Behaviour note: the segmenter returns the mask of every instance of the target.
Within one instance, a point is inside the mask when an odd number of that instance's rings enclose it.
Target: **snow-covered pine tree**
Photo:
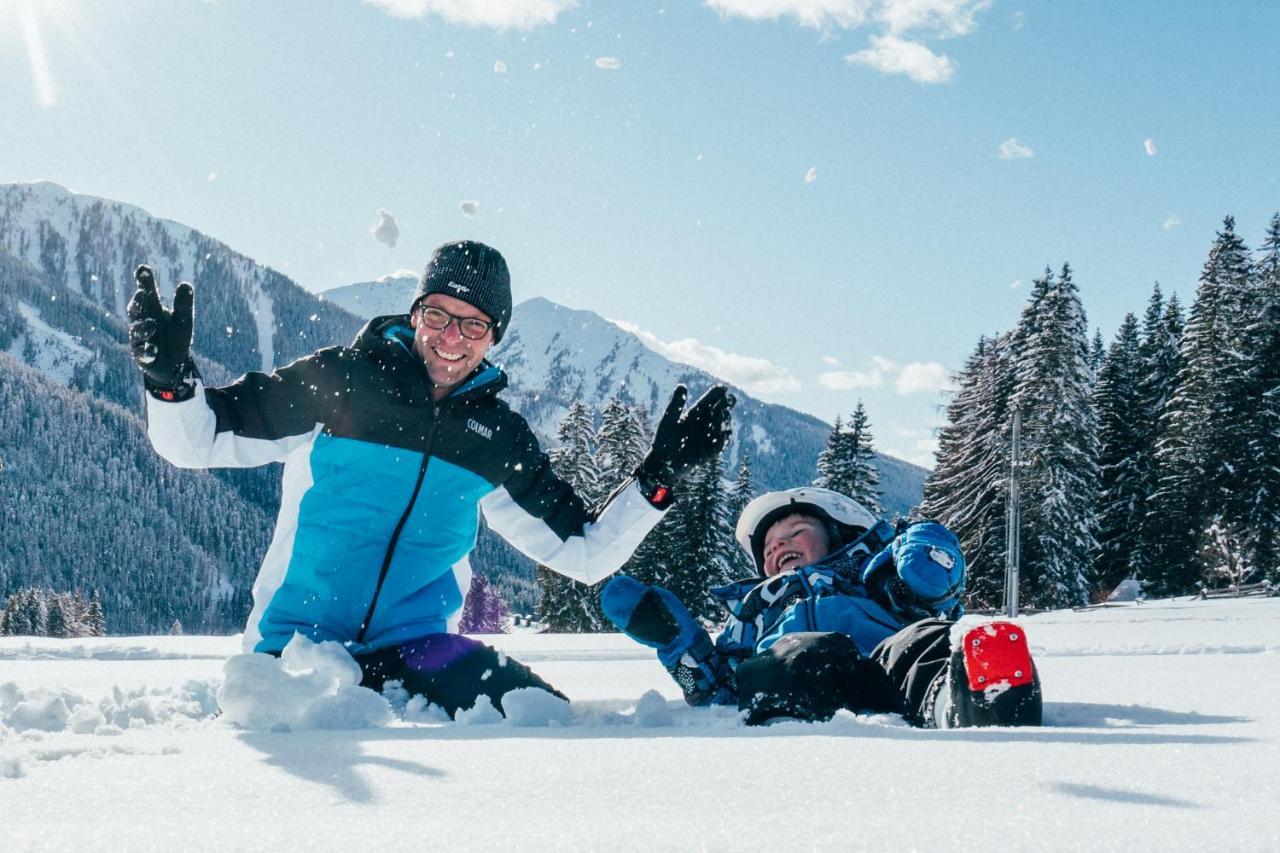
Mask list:
[[[755,496],[752,478],[749,453],[744,450],[741,457],[736,478],[726,495],[726,512],[727,522],[731,531],[735,529],[737,522],[745,508]],[[755,568],[750,557],[738,546],[731,547],[730,573],[734,578],[749,577],[755,573]]]
[[[572,404],[557,431],[558,446],[549,452],[552,468],[590,506],[601,497],[600,473],[596,461],[594,412],[583,403]],[[542,621],[554,632],[591,632],[599,629],[601,624],[597,602],[588,587],[543,566],[538,566],[536,572],[541,594]]]
[[[27,587],[16,592],[17,600],[16,614],[13,622],[15,626],[14,634],[28,636],[44,636],[46,627],[46,604],[42,590],[35,587]]]
[[[62,638],[73,636],[72,629],[72,619],[66,608],[66,601],[64,595],[54,593],[47,596],[46,613],[46,621],[44,634],[49,637]]]
[[[650,441],[646,431],[645,421],[635,407],[629,406],[616,396],[608,401],[601,415],[601,424],[596,437],[596,457],[602,493],[606,495],[633,474],[647,452]]]
[[[879,473],[876,466],[869,421],[863,402],[859,400],[847,423],[843,423],[838,415],[829,436],[826,447],[819,456],[814,484],[847,495],[865,506],[874,514],[880,514]]]
[[[179,636],[185,633],[184,628],[180,620],[175,619],[168,629],[168,634],[170,635]]]
[[[993,338],[982,338],[955,379],[957,390],[947,407],[947,423],[940,431],[936,467],[926,480],[919,514],[947,525],[958,537],[968,565],[967,605],[975,608],[999,606],[1003,599],[1006,541],[1005,522],[1008,494],[1009,444],[1008,424],[1009,400],[1014,384],[1011,335],[1006,334]]]
[[[92,594],[85,617],[85,626],[88,636],[106,636],[107,630],[105,617],[98,592],[95,590]]]
[[[1098,553],[1094,571],[1099,592],[1107,593],[1132,572],[1130,558],[1134,552],[1139,523],[1145,514],[1145,487],[1141,467],[1143,456],[1143,420],[1140,382],[1144,368],[1137,319],[1132,313],[1126,315],[1099,369],[1094,394],[1094,403],[1098,425],[1098,460],[1100,481],[1098,519]]]
[[[1103,336],[1100,328],[1096,328],[1095,333],[1090,347],[1089,364],[1095,376],[1100,369],[1106,356],[1107,350]]]
[[[723,478],[723,462],[719,455],[690,470],[679,482],[680,494],[662,523],[670,528],[665,539],[668,549],[662,564],[665,570],[655,581],[673,592],[697,616],[709,619],[720,619],[724,615],[721,606],[708,595],[710,588],[732,581],[731,554],[736,547],[727,513],[727,494]]]
[[[1216,523],[1221,535],[1239,539],[1240,502],[1226,491],[1239,484],[1237,464],[1248,451],[1247,421],[1238,398],[1244,367],[1234,347],[1238,340],[1233,324],[1242,322],[1241,309],[1249,275],[1248,249],[1234,232],[1234,219],[1227,216],[1206,261],[1180,343],[1181,369],[1173,392],[1161,415],[1156,448],[1158,481],[1149,512],[1153,530],[1153,563],[1161,571],[1151,584],[1158,595],[1190,592],[1203,577],[1207,530]]]
[[[498,592],[481,574],[473,574],[460,619],[459,631],[463,633],[493,634],[503,632],[508,608]]]
[[[1249,528],[1253,537],[1249,554],[1255,566],[1275,581],[1280,581],[1280,439],[1280,355],[1280,212],[1271,219],[1255,265],[1253,290],[1256,302],[1256,320],[1251,337],[1253,421],[1250,443],[1251,464],[1247,469],[1246,490],[1249,495]]]
[[[1158,487],[1156,452],[1160,418],[1172,393],[1180,367],[1179,344],[1184,324],[1181,308],[1175,293],[1165,304],[1158,282],[1153,289],[1143,321],[1141,346],[1140,409],[1137,415],[1138,443],[1137,472],[1141,481],[1140,504],[1132,551],[1129,556],[1130,570],[1135,577],[1147,583],[1163,570],[1155,560],[1157,524],[1152,512],[1152,498]]]
[[[1043,285],[1038,282],[1024,318],[1030,315],[1016,359],[1017,383],[1012,405],[1022,412],[1024,456],[1027,466],[1020,479],[1022,500],[1021,567],[1027,582],[1027,604],[1054,608],[1087,604],[1091,591],[1090,573],[1097,548],[1097,422],[1090,400],[1094,374],[1089,363],[1090,347],[1085,316],[1068,263],[1055,280],[1047,269]]]
[[[17,601],[16,596],[11,595],[6,598],[2,611],[0,609],[0,636],[9,636],[16,635],[16,607]]]

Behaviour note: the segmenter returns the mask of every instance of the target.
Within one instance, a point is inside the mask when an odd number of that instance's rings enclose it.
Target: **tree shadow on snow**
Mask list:
[[[1252,722],[1249,717],[1181,712],[1146,706],[1093,703],[1045,703],[1045,722],[1051,726],[1062,726],[1104,728],[1129,728],[1164,725],[1195,725],[1241,723]]]
[[[1187,800],[1167,796],[1092,785],[1058,782],[1047,785],[1051,790],[1079,798],[1139,805],[1150,805],[1180,808],[1204,808],[1202,804]]]
[[[441,770],[410,761],[365,754],[361,746],[365,741],[384,738],[371,738],[370,735],[391,734],[389,730],[372,729],[368,730],[274,732],[241,732],[238,738],[265,756],[265,762],[307,782],[328,785],[349,802],[371,803],[377,798],[360,772],[360,768],[373,766],[399,770],[408,775],[429,778],[443,778],[446,774]]]

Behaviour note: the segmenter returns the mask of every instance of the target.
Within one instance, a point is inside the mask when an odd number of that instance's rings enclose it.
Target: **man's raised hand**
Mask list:
[[[656,430],[651,448],[640,468],[641,485],[671,486],[687,473],[691,468],[712,458],[723,450],[731,433],[730,411],[736,400],[724,385],[713,386],[685,411],[688,389],[682,384],[677,386]]]
[[[194,292],[191,284],[184,282],[178,285],[174,295],[172,309],[166,309],[161,301],[152,271],[147,265],[140,265],[135,272],[136,290],[128,305],[130,343],[133,356],[143,373],[145,387],[157,398],[169,401],[186,399],[193,395],[195,370],[190,354],[192,340]]]

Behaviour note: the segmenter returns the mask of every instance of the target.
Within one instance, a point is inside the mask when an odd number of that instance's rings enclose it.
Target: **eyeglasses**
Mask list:
[[[494,324],[487,321],[472,317],[460,317],[433,306],[419,306],[421,321],[430,329],[440,331],[446,330],[451,322],[456,322],[460,334],[464,337],[471,340],[479,340],[485,337]]]

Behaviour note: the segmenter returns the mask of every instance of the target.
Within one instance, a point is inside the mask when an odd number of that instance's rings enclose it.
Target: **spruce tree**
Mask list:
[[[1098,458],[1100,482],[1098,518],[1098,555],[1095,565],[1096,579],[1100,592],[1108,592],[1132,572],[1131,562],[1140,521],[1145,514],[1145,484],[1141,467],[1143,455],[1143,404],[1140,385],[1144,369],[1137,320],[1133,314],[1127,314],[1101,365],[1095,387],[1094,400],[1098,424]]]
[[[50,594],[47,599],[45,633],[46,637],[65,638],[72,636],[71,621],[65,606],[64,596],[57,594]]]
[[[627,405],[616,395],[608,401],[601,415],[601,426],[596,436],[597,456],[597,467],[601,485],[600,491],[606,495],[633,474],[647,452],[649,445],[645,422],[633,407]]]
[[[1055,281],[1048,274],[1042,286],[1034,287],[1021,349],[1016,356],[1017,384],[1013,405],[1022,412],[1022,435],[1027,466],[1020,478],[1022,500],[1021,567],[1027,583],[1029,604],[1056,608],[1087,604],[1092,590],[1090,575],[1097,548],[1097,425],[1090,401],[1093,372],[1089,363],[1090,348],[1085,315],[1067,263]]]
[[[726,510],[727,522],[731,531],[735,529],[742,512],[755,496],[749,456],[744,450],[739,466],[737,476],[726,497]],[[731,549],[730,572],[733,577],[749,577],[755,573],[755,567],[751,558],[735,541],[735,545]]]
[[[88,635],[97,637],[106,636],[107,630],[106,622],[100,598],[96,589],[92,595],[85,618],[85,624]]]
[[[590,506],[601,497],[601,481],[596,459],[594,416],[590,408],[580,402],[572,405],[557,430],[559,445],[548,453],[554,472],[565,482]],[[541,591],[542,621],[554,632],[588,632],[599,630],[601,621],[595,596],[589,587],[543,566],[538,566],[536,574]]]
[[[844,494],[858,502],[878,516],[882,511],[878,487],[879,473],[876,466],[869,421],[863,402],[859,400],[847,423],[843,425],[838,415],[825,447],[818,459],[818,475],[813,484]]]
[[[919,515],[942,522],[958,535],[967,565],[966,603],[971,607],[998,607],[1003,599],[1006,544],[1005,515],[1007,511],[1009,459],[1009,400],[1014,382],[1010,334],[990,339],[982,337],[956,378],[957,389],[947,408],[947,424],[940,430],[937,464],[925,483]]]
[[[1172,595],[1191,591],[1203,579],[1210,527],[1216,527],[1223,536],[1238,538],[1240,499],[1228,491],[1241,485],[1234,467],[1244,455],[1248,437],[1241,434],[1246,423],[1237,398],[1243,366],[1235,349],[1236,333],[1231,324],[1242,322],[1240,312],[1249,273],[1248,251],[1234,232],[1234,220],[1227,216],[1206,261],[1180,343],[1180,368],[1176,385],[1160,417],[1156,449],[1158,480],[1149,511],[1152,528],[1152,562],[1160,571],[1151,581],[1157,594]]]
[[[709,594],[709,589],[733,580],[732,553],[736,547],[729,522],[727,495],[722,477],[723,463],[719,455],[689,470],[679,483],[680,495],[662,523],[669,525],[668,550],[664,556],[662,576],[656,582],[672,591],[697,616],[709,619],[719,619],[724,615],[720,606]]]
[[[1160,419],[1175,386],[1180,367],[1179,344],[1185,322],[1175,293],[1165,304],[1158,282],[1153,289],[1143,321],[1141,348],[1140,407],[1137,417],[1138,443],[1137,471],[1141,481],[1140,503],[1133,547],[1129,558],[1132,575],[1147,584],[1162,573],[1162,568],[1155,558],[1159,529],[1158,519],[1153,515],[1153,497],[1157,491],[1159,478],[1156,453]]]
[[[1249,455],[1252,463],[1246,468],[1245,487],[1249,516],[1248,525],[1252,538],[1248,555],[1254,566],[1273,580],[1280,581],[1280,442],[1280,291],[1280,212],[1271,219],[1255,265],[1253,285],[1255,321],[1250,332],[1252,423],[1250,429]]]

